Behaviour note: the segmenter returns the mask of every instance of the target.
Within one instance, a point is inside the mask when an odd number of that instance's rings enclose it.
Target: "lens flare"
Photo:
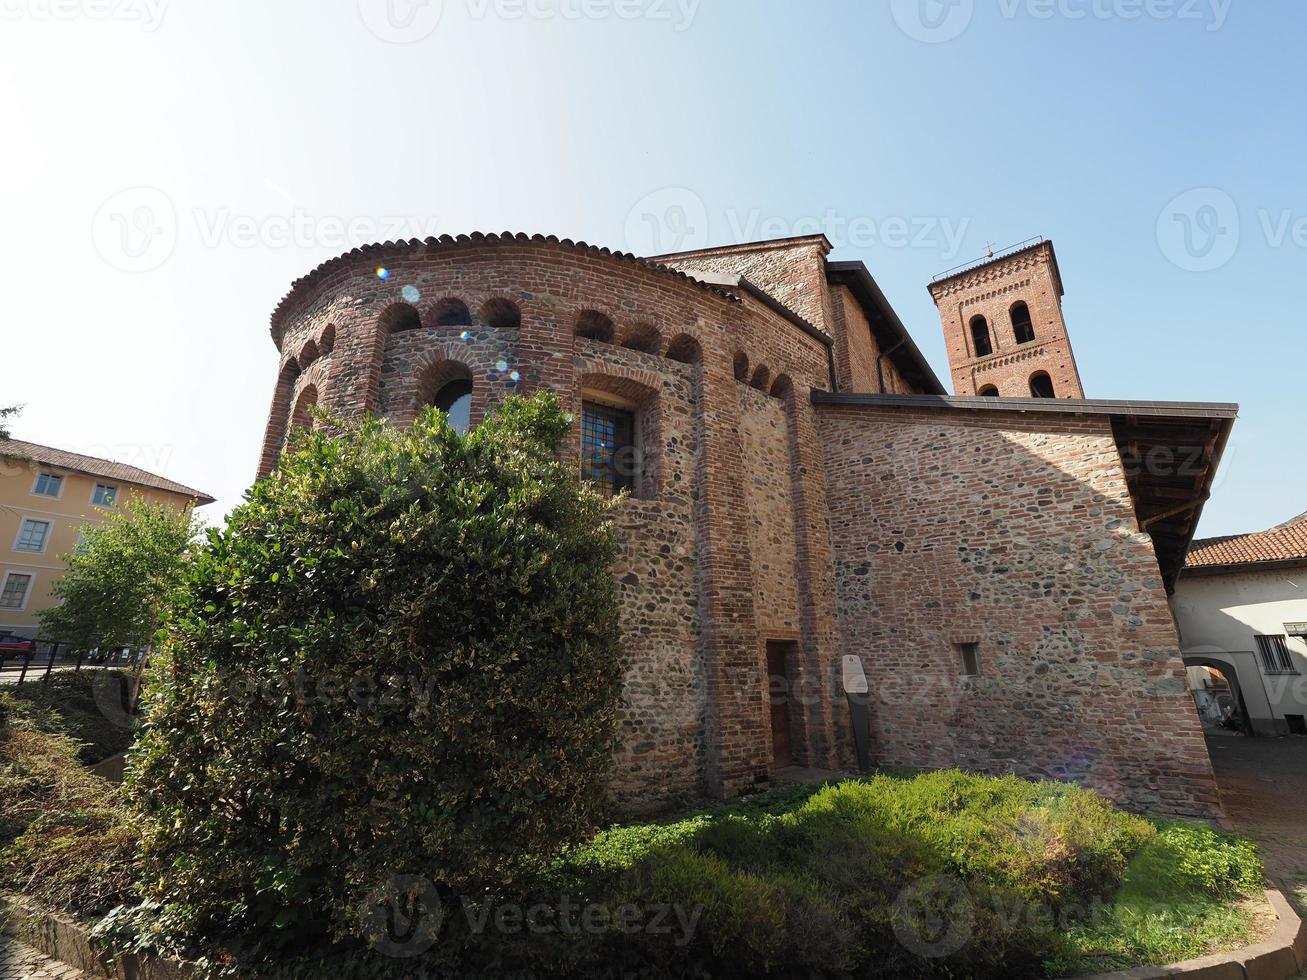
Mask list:
[[[460,335],[460,339],[466,342],[471,341],[472,335],[470,331],[463,330]]]
[[[521,375],[518,371],[514,370],[509,375],[510,380],[514,383],[518,383],[521,379]]]
[[[417,303],[421,297],[420,291],[414,285],[405,285],[401,291],[401,295],[404,300],[409,303]]]
[[[509,368],[508,361],[501,359],[496,362],[495,367],[496,370],[501,373],[507,372]]]
[[[390,271],[384,266],[380,266],[375,269],[375,273],[378,279],[383,280],[383,281],[389,279],[390,275]]]

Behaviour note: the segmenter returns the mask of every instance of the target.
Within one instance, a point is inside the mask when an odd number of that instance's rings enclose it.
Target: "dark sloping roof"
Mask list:
[[[918,348],[900,319],[863,262],[859,261],[828,262],[827,269],[828,284],[847,286],[864,310],[881,351],[886,354],[905,379],[926,394],[945,395],[945,389]]]
[[[1277,526],[1271,530],[1280,530],[1286,528],[1307,524],[1307,512],[1303,513]]]
[[[963,410],[990,413],[1000,412],[1039,415],[1090,415],[1108,418],[1121,457],[1138,525],[1153,538],[1154,549],[1166,589],[1172,592],[1182,567],[1239,408],[1235,404],[1140,401],[961,397],[950,396],[831,394],[814,390],[811,400],[816,404]]]
[[[365,258],[370,262],[379,262],[390,256],[410,256],[419,251],[425,254],[452,247],[482,244],[530,243],[560,246],[614,258],[689,282],[726,299],[737,299],[729,290],[658,262],[626,253],[553,236],[506,232],[496,234],[476,233],[454,236],[450,235],[364,245],[326,261],[293,282],[289,291],[278,304],[271,317],[271,334],[279,346],[283,322],[291,309],[306,295],[313,285],[333,271],[351,262]]]
[[[1185,568],[1186,572],[1235,566],[1256,566],[1289,562],[1307,562],[1307,522],[1301,518],[1267,531],[1209,538],[1194,541],[1189,550]]]
[[[33,462],[51,467],[191,497],[200,505],[212,503],[216,499],[207,494],[153,473],[127,464],[80,454],[19,440],[0,441],[0,457]]]

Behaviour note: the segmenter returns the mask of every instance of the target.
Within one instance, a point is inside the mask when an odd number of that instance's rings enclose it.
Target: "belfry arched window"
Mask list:
[[[1046,372],[1040,371],[1031,376],[1029,384],[1031,396],[1035,398],[1046,398],[1051,399],[1056,397],[1052,380]]]
[[[993,350],[988,322],[984,316],[978,315],[971,319],[970,326],[973,341],[975,356],[982,357],[990,355]]]
[[[1011,307],[1010,312],[1015,340],[1019,345],[1035,341],[1035,333],[1028,305],[1023,301],[1019,301]]]
[[[997,387],[992,385],[982,387],[977,394],[981,397],[999,397],[999,391]]]

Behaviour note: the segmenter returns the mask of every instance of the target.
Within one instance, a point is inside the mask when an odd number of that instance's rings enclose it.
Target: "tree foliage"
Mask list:
[[[352,425],[331,420],[332,435],[299,432],[276,474],[254,486],[223,530],[213,530],[192,564],[164,650],[151,673],[146,729],[129,769],[128,789],[142,815],[144,890],[152,920],[177,934],[272,945],[358,935],[367,897],[399,875],[419,875],[448,895],[511,891],[540,859],[590,832],[602,810],[621,683],[612,531],[604,519],[606,504],[557,458],[570,424],[552,394],[530,401],[512,398],[472,433],[460,437],[434,408],[405,430],[374,420]]]
[[[132,494],[102,523],[87,523],[83,528],[83,542],[67,556],[67,571],[51,589],[60,604],[38,613],[44,636],[79,646],[138,646],[152,643],[165,613],[167,603],[181,581],[187,550],[198,534],[199,524],[188,511],[150,503]]]
[[[9,428],[10,420],[20,414],[22,407],[21,405],[12,405],[8,406],[0,406],[0,441],[11,439],[11,433]]]

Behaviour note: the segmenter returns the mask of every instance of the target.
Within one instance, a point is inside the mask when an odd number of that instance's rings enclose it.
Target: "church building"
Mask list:
[[[291,427],[311,424],[314,404],[348,417],[372,413],[406,425],[425,404],[439,405],[457,426],[474,425],[508,394],[554,390],[576,418],[569,454],[582,477],[614,496],[626,675],[613,792],[628,808],[650,810],[705,795],[727,797],[768,787],[788,768],[853,769],[857,760],[842,678],[844,657],[857,657],[869,683],[871,761],[884,767],[951,767],[1080,782],[1134,808],[1212,817],[1221,807],[1168,603],[1236,414],[1236,405],[1086,400],[1062,309],[1063,283],[1051,241],[1028,242],[938,278],[929,285],[946,337],[954,394],[948,395],[864,264],[830,259],[831,243],[819,235],[642,258],[546,236],[476,235],[370,245],[328,261],[294,284],[271,318],[279,359],[259,473],[272,471]]]

